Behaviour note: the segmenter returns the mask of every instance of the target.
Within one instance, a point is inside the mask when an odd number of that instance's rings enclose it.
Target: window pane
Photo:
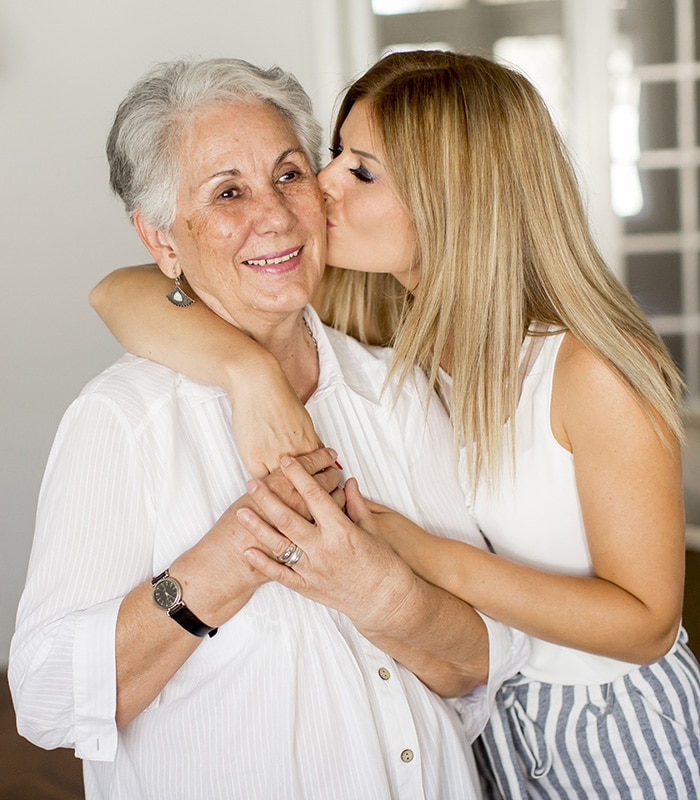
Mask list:
[[[674,334],[672,335],[663,335],[662,338],[668,349],[671,356],[679,369],[683,372],[685,360],[685,354],[684,337],[679,334]]]
[[[624,229],[627,234],[659,232],[672,232],[680,229],[679,197],[679,177],[677,169],[664,169],[662,170],[640,170],[639,175],[642,194],[642,208],[638,215],[624,218]]]
[[[677,146],[676,111],[676,98],[675,83],[646,83],[641,85],[640,100],[640,145],[643,150],[673,148]]]
[[[675,22],[674,3],[655,0],[627,0],[625,8],[619,14],[619,30],[630,37],[634,44],[634,61],[636,65],[663,64],[675,61]]]
[[[568,117],[566,105],[568,94],[566,79],[564,43],[561,36],[553,35],[540,35],[536,36],[518,36],[504,37],[494,42],[493,49],[494,56],[510,65],[514,65],[526,75],[542,96],[560,132],[566,138],[566,124]]]
[[[696,131],[696,135],[695,139],[696,143],[700,144],[700,82],[695,82],[695,99]],[[700,29],[700,18],[698,21],[698,29]]]
[[[680,314],[682,310],[681,295],[681,261],[679,253],[645,253],[629,255],[627,259],[627,286],[634,297],[648,315]]]
[[[640,115],[640,80],[634,73],[632,54],[632,43],[627,37],[618,36],[610,56],[609,62],[612,84],[612,91],[609,126],[611,165],[611,199],[614,212],[620,217],[633,216],[641,212],[643,204],[638,168],[640,149],[639,119]]]
[[[372,0],[372,9],[375,15],[388,15],[403,14],[426,11],[432,11],[450,9],[463,8],[469,0]]]

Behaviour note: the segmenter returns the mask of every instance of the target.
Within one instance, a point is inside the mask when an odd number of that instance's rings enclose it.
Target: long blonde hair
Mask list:
[[[456,440],[473,444],[470,477],[496,478],[504,452],[504,420],[513,419],[518,399],[518,364],[524,333],[533,320],[566,328],[617,372],[661,433],[658,418],[678,437],[682,436],[678,410],[683,382],[663,343],[630,295],[606,266],[591,237],[575,174],[565,147],[539,94],[521,73],[480,56],[429,51],[389,54],[350,86],[342,102],[332,138],[337,147],[340,128],[353,105],[361,99],[368,105],[375,135],[379,137],[398,196],[414,225],[419,286],[411,299],[391,277],[329,270],[321,310],[326,321],[366,340],[395,346],[394,371],[402,382],[416,364],[425,371],[432,386],[438,382],[440,361],[449,344],[451,355],[451,411]]]

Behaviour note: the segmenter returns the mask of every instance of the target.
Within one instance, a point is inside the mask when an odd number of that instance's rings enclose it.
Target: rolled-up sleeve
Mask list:
[[[11,645],[8,675],[21,734],[42,748],[73,747],[80,758],[109,761],[114,758],[117,749],[115,635],[118,612],[123,597],[149,573],[152,563],[153,505],[136,438],[118,404],[90,394],[76,399],[62,420],[48,462],[40,494],[36,528],[25,588],[19,605],[16,628]]]
[[[487,684],[477,687],[467,695],[450,701],[459,714],[468,740],[472,743],[483,730],[493,708],[496,694],[503,682],[516,674],[525,662],[529,654],[529,646],[527,636],[520,631],[496,621],[477,611],[487,628],[489,644],[489,676]]]

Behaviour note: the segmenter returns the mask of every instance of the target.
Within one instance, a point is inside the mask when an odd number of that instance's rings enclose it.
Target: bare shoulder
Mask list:
[[[600,377],[602,379],[610,378],[622,383],[609,366],[596,354],[571,333],[567,332],[560,347],[555,368],[555,380],[560,381],[583,380],[584,382],[592,378]]]
[[[574,451],[574,441],[582,435],[589,437],[596,432],[603,437],[617,433],[621,430],[638,431],[652,429],[649,418],[639,405],[631,390],[609,364],[570,333],[566,333],[561,345],[554,370],[551,412],[552,431],[560,444],[570,451]]]

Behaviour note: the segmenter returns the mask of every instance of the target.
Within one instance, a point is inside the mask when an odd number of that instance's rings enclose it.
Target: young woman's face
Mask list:
[[[319,174],[319,181],[326,203],[328,234],[327,264],[341,268],[374,273],[392,273],[408,290],[413,290],[419,278],[413,265],[414,251],[414,230],[408,215],[397,197],[391,177],[386,169],[382,146],[374,134],[372,121],[364,102],[358,102],[352,108],[340,130],[340,146],[333,159]]]

